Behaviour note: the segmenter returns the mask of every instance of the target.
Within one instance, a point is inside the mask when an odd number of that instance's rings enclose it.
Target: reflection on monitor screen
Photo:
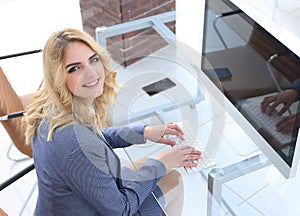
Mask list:
[[[288,178],[295,174],[297,165],[299,159],[296,144],[300,142],[297,138],[298,134],[298,128],[296,118],[292,119],[289,125],[289,131],[285,133],[278,132],[276,125],[283,117],[292,116],[298,117],[298,102],[294,102],[285,113],[281,114],[277,113],[282,109],[282,105],[278,106],[271,116],[267,114],[271,106],[265,106],[266,110],[263,114],[261,107],[261,102],[268,96],[272,96],[281,92],[296,80],[300,78],[300,62],[298,57],[247,15],[228,0],[206,0],[205,16],[203,42],[203,52],[202,69],[206,74],[225,95],[236,108],[236,110],[242,114],[249,125],[257,131],[255,138],[251,132],[251,137],[262,151],[284,176]],[[248,126],[243,126],[246,132]]]

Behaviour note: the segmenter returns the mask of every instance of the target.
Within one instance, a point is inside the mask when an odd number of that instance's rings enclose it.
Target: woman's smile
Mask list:
[[[98,86],[97,84],[100,82],[100,78],[99,78],[95,80],[87,83],[82,86],[85,87],[92,88]]]

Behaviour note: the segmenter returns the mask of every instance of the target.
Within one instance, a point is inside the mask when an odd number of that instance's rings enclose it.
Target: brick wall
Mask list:
[[[175,10],[175,0],[80,0],[81,14],[82,12],[83,29],[95,37],[95,29],[100,26],[109,26],[154,15]],[[132,33],[123,35],[107,40],[108,49],[112,54],[113,58],[121,64],[128,65],[145,56],[153,52],[166,45],[164,40],[153,40],[149,40],[148,35],[157,35],[154,29],[150,28]],[[168,27],[175,33],[175,22],[171,23],[168,23]]]

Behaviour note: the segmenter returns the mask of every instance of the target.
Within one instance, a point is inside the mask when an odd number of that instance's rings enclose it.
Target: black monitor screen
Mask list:
[[[290,167],[293,159],[298,129],[295,119],[297,119],[298,103],[294,102],[286,112],[278,114],[283,107],[282,103],[273,111],[271,116],[267,115],[272,103],[265,107],[265,113],[261,112],[262,101],[268,96],[271,101],[271,97],[285,91],[292,83],[297,84],[297,81],[300,77],[300,63],[299,58],[279,41],[237,7],[229,1],[225,0],[206,0],[205,16],[203,42],[203,54],[202,69],[206,74],[218,87],[236,108],[252,125],[272,148]],[[290,123],[283,129],[278,127],[273,121],[278,123],[284,117],[290,117]],[[298,86],[300,90],[300,80]],[[266,120],[263,119],[267,116]]]

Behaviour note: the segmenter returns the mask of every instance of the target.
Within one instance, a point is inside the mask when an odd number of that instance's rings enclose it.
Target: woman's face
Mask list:
[[[86,100],[87,103],[92,103],[96,97],[100,96],[103,92],[103,87],[105,76],[104,68],[101,60],[99,56],[88,46],[82,42],[75,41],[77,42],[70,42],[67,46],[64,51],[64,66],[67,73],[66,84],[69,90],[76,96]]]

